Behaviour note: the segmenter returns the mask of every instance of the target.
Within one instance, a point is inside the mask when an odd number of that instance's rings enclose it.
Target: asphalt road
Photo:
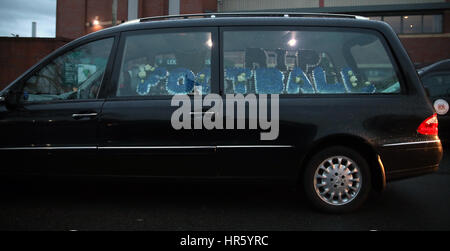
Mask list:
[[[233,231],[252,230],[433,230],[450,230],[450,154],[446,154],[439,171],[434,174],[391,183],[382,194],[373,195],[368,203],[359,211],[345,215],[330,215],[319,213],[310,208],[302,194],[287,187],[261,185],[161,184],[148,184],[140,182],[84,181],[58,181],[52,180],[30,181],[26,180],[12,181],[5,181],[0,184],[0,230],[60,230],[64,231],[103,230],[225,230]]]

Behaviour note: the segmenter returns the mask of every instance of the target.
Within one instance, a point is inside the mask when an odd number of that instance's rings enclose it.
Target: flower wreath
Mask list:
[[[243,94],[247,93],[247,85],[248,81],[252,78],[252,72],[250,69],[244,68],[234,67],[229,68],[225,69],[225,79],[228,80],[232,81],[232,82],[234,93],[239,93]]]
[[[205,68],[199,72],[196,77],[195,86],[195,87],[199,92],[199,94],[206,94],[210,93],[210,86],[211,88],[210,82],[211,76],[211,72],[210,68]]]
[[[256,93],[261,94],[279,94],[283,92],[284,86],[284,75],[278,69],[274,68],[258,68],[254,70],[255,82]]]
[[[136,88],[136,92],[140,95],[147,95],[150,91],[151,87],[156,86],[161,80],[166,78],[168,73],[166,69],[162,67],[152,66],[148,64],[147,65],[143,65],[139,66],[139,69],[138,76],[140,80]]]
[[[286,92],[289,94],[308,93],[314,93],[314,90],[309,80],[301,68],[296,67],[290,72],[286,88]]]
[[[170,72],[167,79],[166,89],[170,95],[178,95],[187,94],[191,93],[194,87],[194,83],[195,77],[194,73],[190,70],[185,68],[178,68],[171,71]]]

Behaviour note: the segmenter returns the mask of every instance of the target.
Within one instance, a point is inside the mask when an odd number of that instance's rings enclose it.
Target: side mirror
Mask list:
[[[7,92],[3,94],[0,98],[0,103],[4,103],[7,109],[14,109],[18,107],[19,105],[19,97],[20,97],[19,93],[13,90],[8,90]]]

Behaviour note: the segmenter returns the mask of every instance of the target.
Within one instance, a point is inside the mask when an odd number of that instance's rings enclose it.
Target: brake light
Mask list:
[[[436,113],[434,114],[422,122],[419,126],[417,130],[418,133],[425,135],[433,135],[437,136],[438,134],[438,122],[437,115]]]

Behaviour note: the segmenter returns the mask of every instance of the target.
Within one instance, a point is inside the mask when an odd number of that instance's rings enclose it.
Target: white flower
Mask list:
[[[202,93],[202,86],[194,86],[194,94],[197,95],[201,95]]]
[[[357,80],[356,76],[351,76],[350,79],[350,81],[353,87],[356,87],[357,85]]]
[[[148,63],[147,66],[146,64],[144,68],[145,70],[146,71],[153,71],[154,69],[155,68],[150,65]]]
[[[371,83],[368,81],[367,80],[364,84],[367,86],[369,86]]]
[[[138,74],[139,78],[143,79],[144,78],[146,77],[146,72],[144,71],[140,71]]]
[[[245,73],[241,73],[240,76],[239,74],[237,80],[238,78],[238,82],[242,82],[246,80],[245,78],[246,74]]]
[[[354,73],[350,70],[349,72],[348,70],[348,75],[352,76],[353,74]]]

